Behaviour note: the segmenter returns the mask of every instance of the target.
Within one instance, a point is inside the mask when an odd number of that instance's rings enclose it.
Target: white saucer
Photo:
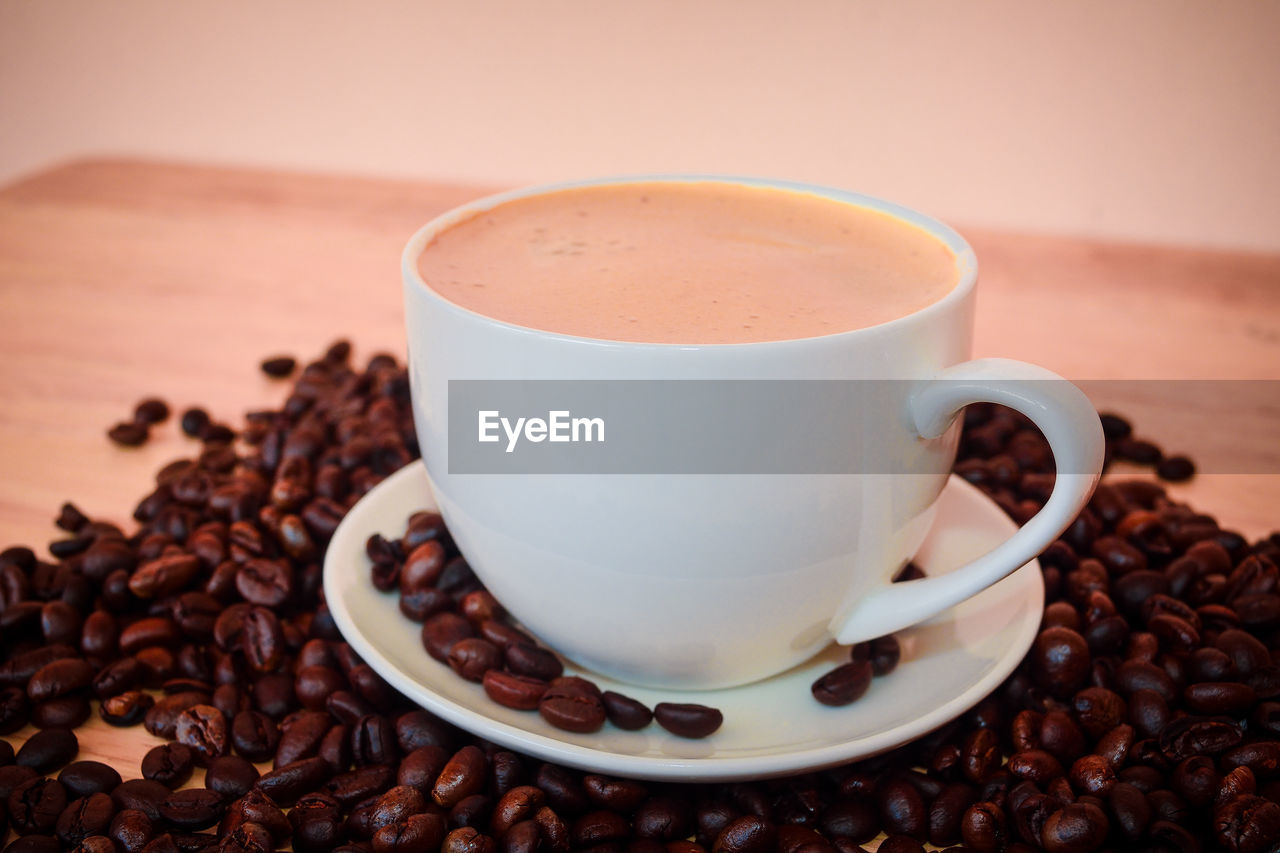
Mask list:
[[[924,624],[898,634],[903,656],[895,672],[875,679],[867,693],[852,705],[836,708],[820,705],[810,694],[815,678],[847,659],[847,649],[834,646],[793,670],[751,685],[716,691],[665,691],[630,686],[591,674],[602,689],[613,689],[652,705],[661,701],[694,702],[721,708],[726,722],[706,740],[688,740],[668,734],[655,723],[635,733],[608,726],[595,734],[575,734],[552,728],[535,712],[514,711],[491,702],[479,685],[462,680],[422,650],[419,626],[399,613],[396,593],[381,593],[370,584],[365,542],[372,533],[399,538],[411,512],[432,507],[424,466],[414,462],[369,492],[347,515],[331,540],[324,567],[324,590],[334,619],[352,648],[394,687],[438,716],[478,736],[525,754],[594,772],[645,779],[735,780],[783,775],[830,766],[887,751],[951,721],[986,696],[1012,672],[1032,642],[1040,622],[1044,593],[1039,566],[1033,561],[993,587]],[[939,500],[937,522],[915,562],[930,575],[942,574],[989,550],[1012,533],[1015,524],[977,489],[953,475]]]

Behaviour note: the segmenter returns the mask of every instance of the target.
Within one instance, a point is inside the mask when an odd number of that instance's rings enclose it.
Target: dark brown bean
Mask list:
[[[825,705],[838,706],[850,704],[865,694],[870,685],[873,675],[873,665],[869,659],[843,664],[819,677],[810,687],[813,697]]]
[[[218,822],[226,808],[226,801],[221,794],[213,790],[200,788],[188,788],[174,792],[159,805],[158,809],[162,819],[170,825],[180,829],[190,831],[206,828]]]
[[[289,805],[302,795],[315,790],[328,780],[332,772],[327,762],[317,756],[299,760],[263,774],[256,784],[256,789],[281,805]]]
[[[211,759],[206,770],[204,781],[204,786],[222,795],[228,802],[242,797],[254,788],[260,776],[258,769],[248,760],[237,755],[224,755]]]
[[[168,743],[155,746],[145,754],[141,763],[141,770],[144,778],[158,782],[168,788],[175,789],[183,785],[191,776],[195,767],[195,754],[191,748],[181,743]]]
[[[777,830],[772,824],[756,816],[748,815],[733,820],[724,828],[714,842],[712,848],[713,853],[773,853],[776,844]]]
[[[647,706],[635,699],[613,691],[604,691],[600,697],[605,709],[608,720],[618,728],[626,730],[636,730],[641,729],[648,725],[653,719],[653,711]]]
[[[432,799],[441,807],[451,808],[464,798],[482,790],[486,782],[487,762],[483,752],[477,747],[469,745],[457,751],[448,761],[436,781],[431,792]]]
[[[1041,842],[1048,853],[1080,853],[1099,849],[1105,840],[1110,826],[1105,812],[1097,806],[1089,803],[1073,803],[1050,815],[1043,828]]]
[[[66,789],[69,797],[76,798],[86,797],[94,793],[110,793],[122,780],[118,771],[103,762],[88,760],[80,760],[67,765],[58,775],[58,780]]]
[[[588,733],[600,730],[607,718],[604,704],[598,695],[564,685],[549,687],[543,694],[538,704],[538,710],[545,721],[558,728],[579,733]]]
[[[518,710],[536,710],[549,687],[547,682],[527,676],[522,676],[490,668],[484,675],[482,682],[487,696],[498,704]]]
[[[175,727],[175,735],[178,741],[190,747],[201,764],[207,766],[208,762],[214,758],[228,754],[231,745],[226,719],[220,710],[209,704],[197,704],[185,710],[178,716]]]
[[[1030,655],[1034,677],[1039,685],[1060,697],[1069,696],[1084,684],[1089,674],[1090,657],[1087,643],[1079,633],[1064,627],[1049,627],[1039,633],[1034,641]]]
[[[965,844],[973,850],[986,852],[999,850],[1004,848],[1008,833],[1004,812],[997,804],[983,800],[968,807],[961,818],[960,831]]]
[[[73,731],[63,728],[48,728],[33,733],[16,752],[15,761],[18,765],[29,767],[43,774],[64,766],[74,758],[79,750],[79,742]]]
[[[723,722],[723,713],[717,709],[696,703],[676,703],[662,702],[654,706],[654,719],[666,730],[681,737],[690,738],[702,738],[710,735],[719,729]]]

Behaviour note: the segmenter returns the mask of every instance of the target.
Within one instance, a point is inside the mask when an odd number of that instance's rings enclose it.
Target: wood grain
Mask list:
[[[257,370],[261,358],[278,353],[310,357],[340,335],[354,340],[360,360],[379,350],[404,354],[397,261],[406,238],[426,219],[482,192],[481,188],[118,160],[71,162],[0,191],[0,545],[27,543],[40,550],[58,534],[50,522],[65,499],[92,515],[126,524],[135,501],[148,491],[156,468],[196,449],[169,420],[143,449],[120,450],[103,433],[145,396],[158,394],[177,408],[202,403],[218,418],[237,423],[245,411],[281,403],[285,387]],[[1280,379],[1280,257],[1108,244],[1061,237],[971,231],[983,271],[975,354],[1026,358],[1074,379]],[[1174,491],[1251,536],[1273,530],[1280,515],[1280,468],[1267,474],[1209,473]],[[1260,453],[1275,449],[1280,413],[1260,405],[1222,413],[1182,431],[1176,449],[1195,455],[1199,439],[1242,444],[1232,419],[1243,418],[1251,425],[1244,433]],[[81,732],[82,757],[105,760],[132,776],[145,749],[158,742],[139,727],[114,731],[97,720]],[[1161,442],[1164,418],[1180,413],[1178,399],[1140,400],[1139,432]],[[1126,412],[1125,399],[1104,402]]]

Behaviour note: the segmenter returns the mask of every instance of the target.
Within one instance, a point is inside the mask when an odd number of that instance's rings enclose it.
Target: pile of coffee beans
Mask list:
[[[425,651],[464,680],[481,683],[487,696],[495,703],[514,710],[538,711],[545,721],[559,729],[579,733],[597,732],[607,722],[626,730],[642,729],[654,720],[678,737],[701,738],[714,733],[724,721],[720,710],[696,703],[658,703],[652,710],[634,698],[612,691],[603,691],[591,679],[565,675],[562,660],[508,620],[505,609],[481,583],[457,549],[439,512],[413,513],[402,538],[389,540],[376,533],[367,540],[366,551],[371,563],[371,583],[382,592],[398,592],[399,609],[407,618],[422,624],[421,638]]]
[[[1185,454],[1166,455],[1161,447],[1151,441],[1135,436],[1130,423],[1122,417],[1111,413],[1104,413],[1099,416],[1108,443],[1107,448],[1110,457],[1142,465],[1153,466],[1158,477],[1174,483],[1188,480],[1195,474],[1195,465]]]
[[[1043,627],[1026,658],[1002,686],[963,717],[912,743],[872,759],[782,779],[719,784],[656,784],[579,772],[514,753],[459,732],[401,698],[343,643],[323,602],[319,571],[327,541],[348,508],[379,481],[417,456],[404,367],[382,354],[357,369],[342,342],[300,370],[280,410],[249,413],[239,437],[205,419],[186,431],[202,439],[191,456],[164,467],[126,529],[65,506],[56,519],[67,535],[49,546],[49,560],[22,546],[0,550],[0,734],[38,728],[18,752],[0,740],[0,793],[8,851],[150,851],[444,851],[448,853],[705,853],[853,853],[878,838],[881,853],[923,850],[925,845],[975,851],[1269,851],[1280,842],[1280,536],[1252,542],[1170,498],[1156,482],[1108,483],[1041,560],[1047,596]],[[1036,512],[1053,486],[1052,457],[1032,425],[1009,410],[979,405],[968,409],[957,470],[1019,521]],[[76,728],[94,713],[116,725],[142,725],[165,741],[130,768],[79,760]],[[189,786],[196,767],[205,768],[203,787]]]

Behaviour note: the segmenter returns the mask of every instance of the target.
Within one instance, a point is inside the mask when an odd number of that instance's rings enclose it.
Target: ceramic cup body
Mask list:
[[[931,527],[933,507],[954,461],[959,425],[953,416],[968,400],[991,399],[1018,405],[982,384],[992,364],[970,362],[977,264],[966,241],[941,223],[887,202],[840,191],[776,182],[722,179],[815,193],[886,212],[926,229],[956,254],[960,273],[956,287],[941,300],[889,323],[821,337],[775,342],[690,346],[593,340],[520,327],[462,309],[429,289],[417,274],[417,259],[434,234],[462,218],[511,198],[568,186],[537,188],[480,200],[430,222],[410,240],[402,260],[413,408],[420,445],[436,501],[462,553],[488,588],[538,638],[573,662],[624,681],[671,688],[728,686],[760,679],[796,665],[831,642],[871,638],[925,619],[1016,570],[1057,535],[1087,498],[1101,464],[1101,432],[1094,446],[1061,446],[1097,429],[1096,413],[1081,399],[1019,406],[1058,437],[1054,453],[1082,472],[1072,495],[1060,484],[1055,517],[1022,529],[1023,542],[990,566],[960,570],[949,588],[940,580],[889,586],[888,579],[912,557]],[[856,429],[832,428],[813,439],[843,448],[868,474],[456,474],[449,467],[449,382],[453,380],[696,380],[901,380],[866,384],[876,397],[854,405]],[[871,460],[895,459],[911,474],[883,473]],[[1034,380],[1055,376],[1011,362]],[[950,369],[951,384],[938,384]]]

